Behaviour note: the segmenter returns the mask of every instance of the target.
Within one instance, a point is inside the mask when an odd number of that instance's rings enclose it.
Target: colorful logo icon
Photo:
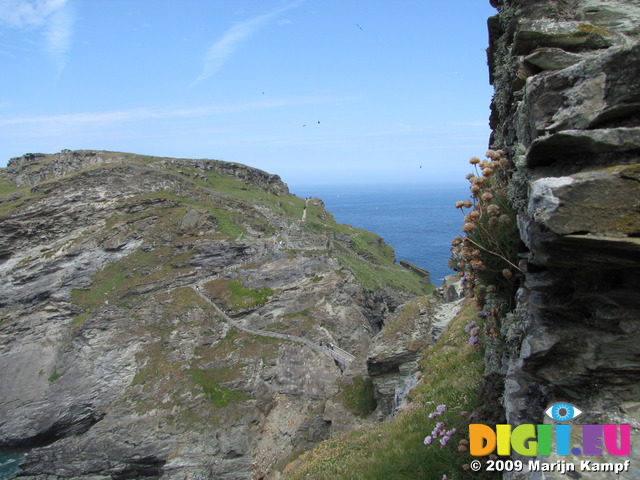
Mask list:
[[[572,435],[572,425],[562,422],[570,422],[584,413],[578,408],[568,403],[560,402],[552,405],[546,409],[545,414],[556,423],[535,425],[531,424],[524,424],[513,427],[511,425],[497,424],[494,429],[484,424],[469,424],[469,453],[474,456],[486,456],[496,451],[498,455],[511,455],[512,450],[524,456],[550,455],[554,453],[561,456],[575,455],[600,456],[606,452],[614,456],[630,456],[630,425],[601,424],[586,424],[573,426],[580,434]],[[581,434],[582,443],[576,444],[576,436]]]
[[[563,422],[570,421],[575,419],[582,414],[581,410],[567,403],[556,403],[548,408],[545,412],[552,420],[559,422]]]

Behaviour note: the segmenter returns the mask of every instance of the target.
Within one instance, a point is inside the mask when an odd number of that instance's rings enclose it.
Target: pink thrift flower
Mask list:
[[[426,445],[430,445],[432,441],[432,437],[431,436],[427,436],[426,438],[425,436],[424,443]]]

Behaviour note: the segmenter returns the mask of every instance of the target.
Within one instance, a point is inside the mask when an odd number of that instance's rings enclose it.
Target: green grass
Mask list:
[[[357,415],[367,415],[374,411],[377,405],[374,395],[374,387],[371,379],[361,376],[357,376],[352,379],[352,383],[344,385],[342,391],[342,400],[344,405],[348,410]]]
[[[20,187],[9,181],[0,177],[0,198],[16,192],[21,192],[21,197],[11,201],[1,202],[0,205],[0,218],[11,215],[15,210],[29,202],[42,197],[42,195],[37,193],[31,193],[29,189],[24,187]]]
[[[431,284],[427,285],[421,284],[421,279],[418,275],[399,266],[391,263],[384,265],[375,264],[362,258],[342,254],[337,257],[341,265],[351,271],[365,289],[372,291],[389,289],[393,289],[411,293],[417,295],[424,295],[432,292],[435,287]]]
[[[581,23],[576,29],[574,36],[578,36],[578,37],[591,35],[593,34],[597,35],[604,36],[610,35],[611,32],[606,28],[601,26],[596,26],[591,24],[585,23]]]
[[[213,197],[204,195],[199,199],[190,198],[163,190],[151,193],[152,198],[163,198],[175,200],[184,205],[188,205],[197,208],[208,211],[215,217],[218,224],[219,231],[227,236],[232,241],[238,238],[245,230],[240,224],[243,218],[240,214],[226,209],[217,207]],[[225,201],[227,208],[232,200],[228,199]]]
[[[421,305],[429,304],[429,296],[424,296],[422,297],[417,297],[406,303],[398,307],[394,312],[391,318],[385,321],[384,329],[380,332],[380,338],[389,341],[395,341],[394,339],[402,332],[415,328],[415,319],[420,316],[420,311]],[[426,345],[426,339],[424,341]]]
[[[468,344],[468,334],[464,332],[464,326],[471,320],[476,318],[477,308],[468,302],[459,315],[451,322],[438,343],[426,349],[421,364],[423,375],[418,385],[410,394],[410,406],[390,421],[360,429],[354,432],[323,442],[284,469],[285,478],[291,480],[305,480],[311,478],[315,480],[343,479],[354,480],[402,480],[427,479],[440,480],[444,474],[450,480],[502,478],[499,474],[493,476],[485,472],[473,473],[462,468],[473,459],[467,453],[458,451],[459,441],[468,435],[467,420],[461,413],[474,411],[482,406],[478,391],[484,369],[483,352]],[[448,430],[456,427],[458,431],[444,448],[437,441],[427,447],[422,441],[431,433],[437,422],[444,422]],[[436,410],[436,405],[447,405],[446,411],[441,416],[431,419],[428,415]]]
[[[225,407],[231,403],[235,403],[243,400],[248,397],[242,392],[221,387],[218,382],[219,372],[215,369],[210,369],[204,370],[191,368],[188,372],[195,383],[200,386],[205,394],[211,401],[214,406],[221,408]]]
[[[336,223],[331,215],[325,215],[324,221],[321,217],[323,210],[320,206],[314,206],[310,203],[307,221],[301,225],[304,230],[312,234],[325,236],[332,239],[333,255],[336,255],[342,266],[350,271],[365,289],[372,291],[393,289],[420,295],[431,293],[435,287],[430,284],[426,285],[421,282],[421,278],[416,274],[405,269],[395,263],[395,254],[393,248],[385,243],[381,237],[374,233],[353,227],[349,225]]]
[[[90,317],[91,316],[91,312],[87,311],[76,316],[72,321],[72,326],[77,329],[80,329],[84,324]]]
[[[236,281],[229,281],[228,286],[230,293],[228,304],[232,309],[255,308],[263,306],[274,293],[272,289],[268,287],[262,287],[255,289],[251,289],[244,287],[244,285]]]
[[[0,197],[13,193],[21,189],[21,188],[12,182],[3,178],[0,178]]]
[[[314,319],[313,310],[315,309],[311,308],[306,309],[301,311],[288,313],[284,314],[283,318],[284,320],[303,319]]]
[[[184,255],[175,255],[173,248],[169,247],[160,247],[147,252],[139,250],[115,262],[110,263],[92,278],[92,286],[88,289],[76,289],[71,292],[71,301],[89,311],[94,310],[106,302],[114,303],[127,308],[131,308],[138,297],[135,292],[136,287],[146,284],[168,282],[172,276],[179,274],[183,269],[172,267],[171,262],[185,259]]]
[[[54,370],[54,371],[48,378],[49,383],[52,383],[58,379],[63,376],[63,373],[58,373],[58,372]]]
[[[168,167],[176,172],[180,171],[189,175],[187,179],[196,185],[223,194],[233,197],[248,205],[263,205],[275,213],[291,220],[301,218],[304,205],[304,200],[293,195],[283,196],[278,196],[256,187],[250,187],[240,180],[232,176],[213,170],[207,170],[203,172],[195,167],[185,166],[170,166]],[[201,179],[202,175],[207,179]]]

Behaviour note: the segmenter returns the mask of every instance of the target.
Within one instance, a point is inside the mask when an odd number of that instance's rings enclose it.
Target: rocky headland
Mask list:
[[[210,160],[170,159],[100,151],[64,151],[57,154],[29,154],[12,160],[0,175],[0,448],[25,450],[19,476],[37,479],[122,479],[126,478],[207,479],[279,478],[281,469],[296,455],[320,441],[363,424],[387,418],[394,409],[396,393],[416,365],[417,350],[430,335],[440,301],[419,276],[395,264],[394,251],[375,234],[336,223],[320,199],[303,200],[291,194],[279,177],[242,165]],[[413,325],[407,335],[393,336],[384,329],[408,301],[421,297],[422,306],[401,318]],[[365,397],[364,408],[351,405],[346,396]]]

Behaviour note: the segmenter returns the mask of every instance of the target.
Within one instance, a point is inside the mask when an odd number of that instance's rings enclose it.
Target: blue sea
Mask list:
[[[18,465],[22,457],[22,454],[0,450],[0,480],[6,480],[14,477],[14,476],[19,470]]]
[[[376,233],[395,249],[397,261],[406,260],[431,272],[431,282],[440,286],[445,276],[455,273],[446,266],[450,255],[451,240],[460,234],[464,216],[454,207],[455,201],[469,199],[468,186],[463,182],[454,184],[360,185],[289,185],[290,191],[300,197],[316,196],[323,200],[327,210],[333,214],[337,222],[344,223]]]

